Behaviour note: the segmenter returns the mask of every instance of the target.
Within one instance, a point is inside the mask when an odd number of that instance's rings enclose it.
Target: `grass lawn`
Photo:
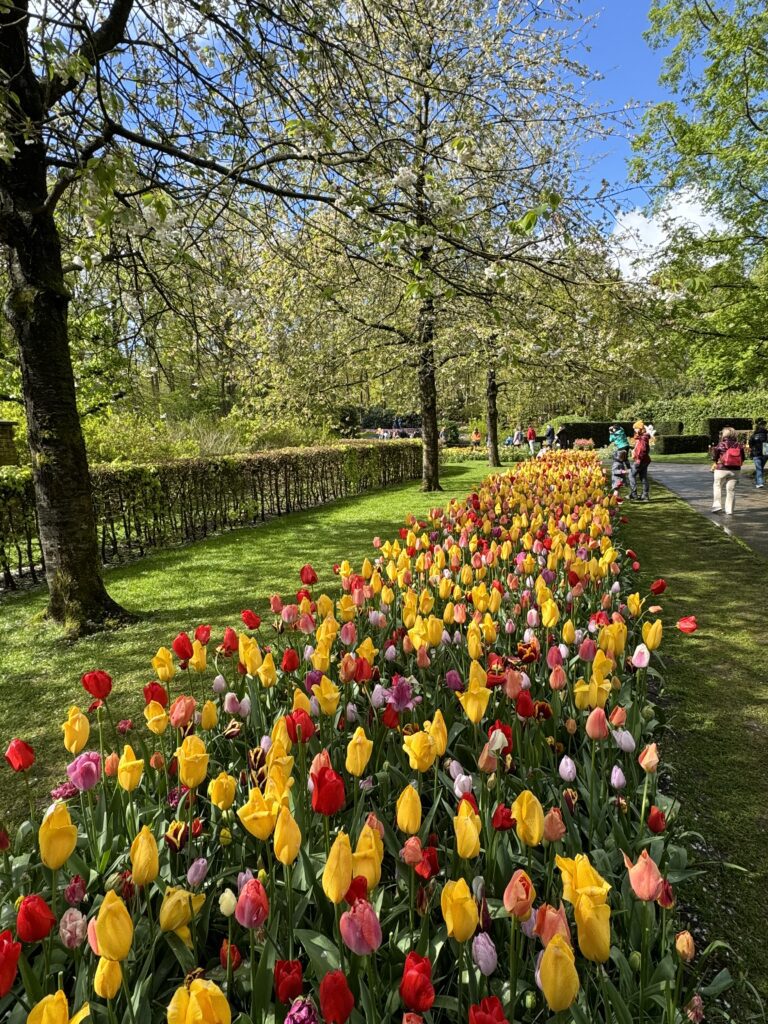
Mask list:
[[[652,462],[669,463],[696,464],[707,464],[710,460],[709,452],[697,452],[695,453],[665,454],[660,454],[652,453]]]
[[[159,552],[125,566],[107,570],[107,584],[112,597],[141,617],[138,623],[69,643],[59,627],[35,620],[46,604],[43,590],[7,598],[0,605],[0,700],[3,713],[0,750],[16,735],[36,747],[38,777],[47,789],[61,780],[68,758],[62,744],[59,726],[72,702],[86,708],[90,699],[78,682],[83,672],[98,667],[111,673],[115,685],[114,712],[121,717],[140,717],[143,704],[141,687],[154,676],[149,661],[159,646],[168,645],[181,629],[192,630],[201,622],[211,623],[214,638],[220,637],[225,625],[241,626],[239,612],[246,607],[266,614],[271,593],[294,594],[300,585],[298,570],[306,562],[312,562],[326,590],[338,589],[331,567],[345,558],[358,562],[375,551],[370,544],[374,535],[394,536],[409,511],[419,514],[453,496],[465,496],[488,472],[487,465],[471,463],[443,467],[444,494],[422,494],[414,482],[270,521],[262,526],[234,531],[192,545]],[[25,795],[6,776],[5,799],[0,815],[15,820],[25,812]]]
[[[705,873],[681,894],[711,936],[730,941],[763,999],[768,998],[768,945],[765,941],[765,922],[768,917],[768,853],[765,840],[768,824],[768,773],[765,766],[768,735],[768,624],[766,600],[767,562],[726,536],[669,491],[656,484],[652,502],[630,508],[626,538],[641,560],[641,585],[644,589],[658,576],[666,579],[670,587],[659,602],[664,605],[666,688],[671,734],[663,746],[663,758],[671,764],[673,794],[682,799],[684,821],[692,831],[701,832],[710,847],[696,858],[705,862]],[[699,632],[687,637],[673,628],[678,617],[696,614]],[[722,867],[723,863],[737,863],[749,871],[747,875]],[[750,1019],[745,1012],[736,1019]]]

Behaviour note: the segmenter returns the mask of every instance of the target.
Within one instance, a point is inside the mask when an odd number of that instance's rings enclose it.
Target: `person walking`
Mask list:
[[[526,436],[531,456],[535,454],[536,430],[532,423],[530,423],[528,428]]]
[[[650,494],[649,489],[648,468],[651,462],[650,451],[650,438],[646,431],[644,421],[636,421],[633,425],[634,434],[630,470],[630,500],[638,500],[638,481],[642,481],[643,489],[641,501],[649,501]]]
[[[471,435],[471,444],[473,448],[478,448],[480,445],[482,437],[481,438],[481,433],[478,427],[475,427]]]
[[[515,429],[512,441],[512,445],[516,447],[522,446],[523,442],[523,433],[522,428],[519,424]]]
[[[764,489],[764,474],[765,466],[768,461],[768,432],[765,419],[761,418],[756,421],[756,426],[748,442],[751,456],[755,466],[755,489]]]
[[[551,424],[547,424],[545,431],[545,441],[549,447],[553,447],[555,442],[555,427]]]
[[[739,441],[735,429],[727,425],[721,432],[718,443],[709,450],[713,461],[713,500],[712,513],[725,512],[726,517],[733,515],[735,506],[735,492],[744,458],[744,447]],[[726,496],[723,501],[723,490]]]

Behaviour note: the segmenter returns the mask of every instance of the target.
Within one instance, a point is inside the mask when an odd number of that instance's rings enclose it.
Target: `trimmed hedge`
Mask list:
[[[96,466],[91,469],[102,559],[106,563],[143,555],[149,550],[176,545],[338,499],[418,478],[421,473],[421,444],[405,441],[390,441],[386,443],[354,442],[336,446],[297,448],[206,459],[184,459],[158,465]],[[7,468],[0,470],[0,568],[4,589],[15,589],[20,579],[38,583],[43,574],[31,472],[27,469]]]
[[[654,451],[659,454],[677,454],[706,452],[709,445],[709,437],[704,434],[658,434],[655,439]]]
[[[714,417],[708,418],[705,422],[705,427],[708,439],[711,443],[715,443],[719,438],[720,432],[724,427],[729,426],[733,427],[737,431],[741,431],[752,432],[754,422],[751,418],[739,417]]]

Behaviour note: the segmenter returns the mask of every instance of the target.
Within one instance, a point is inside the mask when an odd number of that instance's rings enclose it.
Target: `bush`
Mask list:
[[[595,443],[594,439],[590,437],[591,438],[576,438],[573,443],[573,447],[575,450],[586,451],[590,451],[595,449]]]
[[[676,433],[699,434],[710,432],[706,421],[711,418],[718,418],[725,424],[735,425],[730,422],[735,419],[749,419],[750,425],[759,417],[768,417],[768,391],[756,390],[737,394],[731,393],[712,395],[690,395],[666,399],[652,400],[646,403],[634,403],[616,413],[622,419],[633,420],[640,418],[653,423],[659,433]],[[683,423],[682,431],[665,429],[669,423]]]
[[[445,445],[448,447],[453,447],[458,446],[460,439],[460,429],[459,424],[453,421],[449,421],[444,427]]]
[[[709,436],[702,434],[687,434],[673,435],[657,434],[653,451],[659,454],[677,454],[706,452],[709,444]]]
[[[203,459],[187,459],[150,465],[96,466],[91,470],[102,560],[106,563],[128,555],[142,555],[149,549],[171,546],[340,498],[417,478],[421,471],[421,445],[395,441],[384,444],[360,442]],[[19,577],[36,582],[43,566],[37,530],[31,470],[12,467],[0,470],[0,569],[5,587],[13,590]]]
[[[483,447],[478,448],[466,447],[452,447],[446,446],[441,451],[441,461],[458,463],[470,461],[487,463],[488,457],[487,448]],[[504,465],[524,461],[531,456],[527,447],[518,449],[501,447],[499,447],[500,462]]]
[[[564,422],[560,425],[565,432],[568,445],[573,448],[577,439],[591,439],[598,448],[606,447],[609,442],[609,428],[616,420],[600,421]],[[632,433],[631,423],[620,422],[629,437]]]

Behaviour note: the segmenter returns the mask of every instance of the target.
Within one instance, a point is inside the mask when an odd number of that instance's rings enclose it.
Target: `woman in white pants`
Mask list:
[[[735,504],[735,492],[744,458],[744,447],[739,441],[735,430],[731,427],[725,427],[721,432],[719,442],[710,450],[713,461],[713,513],[725,512],[727,516],[733,515]]]

